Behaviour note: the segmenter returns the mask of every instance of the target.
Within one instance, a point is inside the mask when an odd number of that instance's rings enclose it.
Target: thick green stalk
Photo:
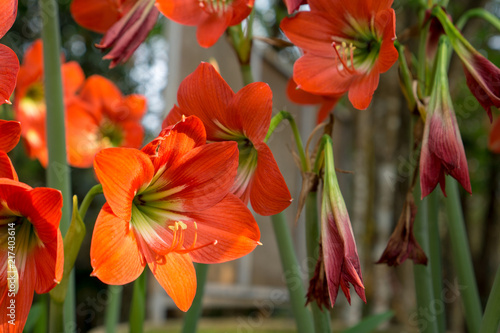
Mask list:
[[[67,162],[66,151],[65,118],[61,75],[60,48],[61,43],[59,27],[58,6],[56,0],[39,0],[40,8],[43,18],[42,37],[43,43],[45,99],[46,103],[46,126],[48,153],[49,162],[47,168],[47,186],[61,191],[63,199],[62,217],[60,224],[61,232],[64,236],[69,227],[71,216],[71,197],[70,170]],[[64,307],[64,320],[62,315],[63,311],[57,309],[51,310],[50,332],[62,332],[52,328],[61,327],[66,327],[75,322],[75,298],[74,288],[69,288]],[[56,304],[51,301],[51,305]]]
[[[314,263],[318,261],[319,253],[320,227],[319,225],[317,201],[317,191],[313,191],[308,193],[306,200],[306,244],[309,267],[309,280],[314,276],[315,267]],[[322,310],[314,300],[311,304],[311,308],[314,322],[315,332],[319,333],[324,332],[331,332],[330,315],[328,308]]]
[[[251,68],[252,67],[248,64],[244,64],[240,66],[240,69],[242,74],[244,85],[247,85],[253,82],[254,82],[253,76]]]
[[[38,320],[33,330],[34,333],[45,333],[47,332],[48,324],[48,315],[47,311],[49,307],[49,296],[48,294],[44,294],[39,296],[40,297],[38,303],[42,305],[41,309],[42,309]]]
[[[196,295],[190,308],[187,312],[184,318],[183,324],[182,333],[195,333],[197,328],[198,321],[201,316],[202,310],[202,303],[207,276],[209,265],[207,264],[195,264],[196,271],[197,287]]]
[[[108,285],[109,296],[109,300],[106,309],[105,319],[106,333],[116,333],[116,326],[119,321],[120,316],[122,293],[123,286],[119,285]]]
[[[134,283],[133,290],[132,302],[130,310],[129,318],[129,328],[131,333],[142,333],[144,328],[145,312],[146,306],[145,302],[146,298],[146,280],[147,276],[146,269]]]
[[[431,309],[434,304],[434,293],[431,266],[433,265],[428,262],[427,266],[421,265],[414,265],[414,275],[417,305],[416,311],[419,321],[426,324],[419,327],[421,333],[445,333],[439,331],[437,318]],[[414,234],[416,239],[424,251],[429,257],[429,261],[434,258],[429,255],[430,251],[429,237],[428,204],[428,197],[416,202],[418,209],[414,225]],[[420,187],[416,186],[415,197],[420,199]]]
[[[500,267],[497,271],[493,285],[489,296],[484,315],[482,320],[480,329],[479,333],[494,333],[498,332],[500,321]]]
[[[429,248],[428,257],[429,261],[428,264],[431,271],[431,274],[433,286],[433,296],[434,302],[440,302],[442,305],[442,283],[443,279],[442,274],[442,269],[439,227],[439,191],[435,190],[428,196],[428,234]],[[446,325],[444,305],[442,309],[437,308],[433,311],[437,321],[437,325],[439,332],[446,332]]]
[[[469,332],[474,333],[479,332],[481,324],[482,310],[474,272],[464,220],[457,183],[452,177],[446,176],[446,191],[448,196],[446,202],[447,216],[451,247],[452,256],[460,287],[462,299],[464,305],[466,322]]]
[[[49,332],[64,332],[64,324],[62,320],[63,316],[63,310],[64,306],[63,303],[61,303],[54,301],[51,297],[50,301],[49,322],[50,327],[49,328]]]
[[[314,333],[314,326],[311,314],[308,308],[304,306],[305,302],[305,291],[297,258],[294,249],[289,228],[283,213],[280,213],[272,216],[272,223],[279,250],[280,256],[287,285],[289,291],[292,308],[297,327],[298,333]]]

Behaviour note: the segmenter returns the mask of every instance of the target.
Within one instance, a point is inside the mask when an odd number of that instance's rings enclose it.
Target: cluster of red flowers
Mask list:
[[[82,69],[77,62],[71,61],[62,64],[61,68],[63,84],[64,100],[66,111],[67,145],[68,162],[73,166],[83,168],[91,167],[95,154],[103,148],[124,146],[128,147],[139,148],[142,144],[144,132],[140,122],[147,109],[145,96],[135,95],[124,96],[112,82],[102,76],[94,75],[86,79]],[[48,155],[46,139],[46,108],[43,84],[43,48],[41,40],[36,40],[25,53],[19,73],[14,104],[16,119],[22,123],[22,135],[28,155],[32,158],[37,158],[45,168],[48,162]]]
[[[145,134],[140,122],[146,111],[146,99],[140,95],[124,96],[110,80],[97,75],[86,78],[77,62],[62,63],[68,163],[75,167],[87,168],[93,166],[106,200],[95,223],[90,253],[92,275],[109,284],[126,284],[138,278],[147,265],[155,277],[181,310],[188,310],[196,293],[196,277],[193,263],[219,263],[243,257],[259,245],[260,230],[248,207],[249,202],[256,213],[267,216],[279,213],[290,205],[291,195],[270,149],[265,142],[272,116],[272,92],[268,85],[261,82],[251,83],[235,93],[212,65],[203,63],[181,83],[175,105],[164,121],[160,135],[140,149]],[[28,155],[47,167],[48,161],[42,42],[37,40],[25,53],[21,67],[12,50],[0,44],[0,104],[7,103],[16,85],[14,108],[17,121],[0,121],[0,255],[5,263],[0,271],[0,330],[9,332],[9,303],[17,302],[15,320],[18,330],[24,326],[35,291],[41,293],[50,291],[62,278],[64,257],[59,221],[61,217],[62,197],[59,191],[48,188],[32,188],[20,181],[7,154],[22,137]],[[317,120],[321,123],[345,94],[356,109],[368,109],[381,76],[399,59],[395,45],[395,12],[391,7],[394,0],[308,0],[310,11],[301,11],[281,22],[280,27],[291,42],[303,50],[303,55],[295,62],[293,76],[286,91],[292,101],[303,104],[322,104]],[[197,40],[202,47],[213,46],[228,27],[238,24],[250,14],[255,0],[89,0],[72,0],[71,11],[78,24],[105,35],[97,48],[112,50],[104,57],[114,66],[127,60],[146,37],[155,24],[160,12],[173,21],[198,27]],[[316,291],[323,294],[321,303],[334,305],[340,287],[350,302],[350,284],[362,300],[366,301],[359,259],[348,213],[337,182],[331,145],[327,145],[317,156],[324,159],[322,177],[321,233],[322,252],[319,271],[326,276],[317,279],[308,296],[314,299]],[[444,193],[445,174],[453,175],[467,191],[471,192],[467,163],[449,91],[445,62],[449,54],[441,49],[429,104],[423,105],[425,125],[419,169],[422,198],[431,193],[439,182]],[[500,107],[500,70],[474,49],[438,12],[433,11],[440,33],[446,33],[463,63],[468,86],[492,119],[491,106]],[[414,239],[411,229],[416,210],[411,194],[407,199],[400,223],[380,261],[396,265],[409,258],[424,264],[425,255]],[[11,28],[17,14],[17,0],[0,3],[0,38]],[[500,153],[500,119],[496,119],[488,145],[492,151]],[[306,0],[285,0],[289,13],[296,11]]]

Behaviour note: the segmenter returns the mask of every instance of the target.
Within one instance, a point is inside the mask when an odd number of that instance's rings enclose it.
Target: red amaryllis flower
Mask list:
[[[58,228],[61,216],[62,196],[59,191],[48,188],[32,188],[20,182],[5,178],[0,178],[0,254],[2,265],[0,271],[0,332],[21,332],[25,324],[32,301],[34,290],[38,293],[45,293],[51,290],[61,280],[63,272],[63,244],[61,234]]]
[[[94,164],[96,173],[102,185],[107,202],[98,216],[92,239],[91,252],[92,275],[109,284],[125,284],[137,279],[147,264],[159,282],[181,310],[186,311],[190,306],[196,291],[196,278],[192,261],[203,263],[218,263],[238,258],[249,253],[259,244],[260,232],[251,213],[240,200],[229,192],[236,175],[238,159],[237,143],[228,142],[205,144],[206,136],[202,122],[197,117],[187,117],[177,124],[164,129],[159,136],[140,151],[128,148],[114,148],[104,149],[96,155]]]
[[[182,81],[179,88],[177,98],[179,106],[174,106],[163,123],[164,127],[180,120],[184,116],[195,115],[202,120],[207,132],[207,141],[237,141],[239,150],[239,162],[237,178],[230,191],[237,196],[245,203],[251,202],[253,209],[260,215],[272,215],[280,212],[290,205],[291,197],[286,184],[269,147],[263,142],[269,128],[272,112],[272,92],[267,84],[260,82],[249,84],[235,94],[229,86],[215,69],[209,63],[201,63],[196,70]]]
[[[292,78],[288,81],[286,93],[288,97],[292,102],[305,105],[320,104],[321,106],[318,112],[317,117],[317,122],[318,124],[324,121],[328,116],[328,115],[334,108],[342,96],[343,95],[318,95],[307,92],[299,88]]]
[[[445,174],[449,174],[454,178],[463,186],[465,190],[471,193],[471,187],[469,178],[467,161],[450,94],[448,85],[446,69],[446,49],[441,49],[438,55],[438,60],[434,86],[427,109],[420,160],[420,178],[421,194],[422,198],[431,193],[439,182],[444,195],[446,196],[445,187]]]
[[[19,62],[14,52],[6,46],[0,44],[0,105],[6,103],[10,104],[9,98],[14,90],[16,79],[19,69]],[[14,23],[17,13],[17,7],[18,3],[17,0],[4,0],[0,2],[0,38],[2,38]]]
[[[20,138],[21,127],[19,122],[15,121],[6,121],[0,119],[0,178],[7,178],[11,179],[18,180],[17,175],[13,166],[7,154],[10,151],[16,146]]]
[[[378,85],[380,73],[387,71],[398,58],[398,53],[393,44],[395,37],[395,13],[391,7],[393,0],[376,1],[356,0],[351,1],[335,0],[308,0],[311,12],[299,12],[295,17],[283,19],[280,26],[288,38],[296,45],[304,50],[305,54],[295,62],[293,78],[300,88],[311,93],[323,95],[348,93],[349,100],[356,109],[366,109],[370,104],[372,96]]]
[[[72,16],[78,24],[90,30],[104,34],[103,38],[97,47],[104,50],[110,48],[110,52],[103,58],[111,60],[110,68],[118,64],[127,61],[133,53],[146,38],[150,31],[154,26],[160,13],[154,6],[156,0],[116,0],[112,1],[92,0],[73,0],[70,9]]]
[[[46,108],[43,81],[43,48],[41,40],[36,40],[25,53],[19,73],[18,81],[16,89],[16,97],[14,105],[16,119],[22,123],[22,130],[21,134],[26,145],[28,155],[32,158],[37,158],[44,167],[48,164],[48,154],[46,140]],[[75,100],[76,93],[85,80],[83,71],[77,62],[72,61],[61,65],[64,96],[66,106],[72,104]]]
[[[147,110],[145,96],[135,94],[123,96],[119,89],[109,80],[99,75],[93,75],[86,80],[79,94],[81,103],[75,103],[67,109],[68,153],[69,161],[72,166],[85,168],[92,166],[95,154],[103,148],[120,147],[141,148],[144,136],[144,130],[141,124],[141,120]]]
[[[180,24],[192,26],[197,26],[197,40],[200,46],[207,48],[215,44],[219,38],[229,26],[238,24],[249,15],[253,7],[254,0],[234,0],[230,1],[220,0],[156,0],[157,8],[168,18]]]
[[[330,300],[332,307],[334,306],[340,286],[350,304],[350,284],[352,284],[356,292],[362,300],[366,303],[364,288],[361,272],[359,259],[352,229],[348,213],[338,184],[334,165],[333,154],[331,144],[325,144],[325,171],[323,185],[323,192],[321,208],[321,238],[323,253],[323,259],[329,292]]]
[[[488,147],[491,151],[495,153],[500,154],[500,117],[498,117],[495,121],[492,127],[490,134],[488,143]]]
[[[396,227],[389,240],[388,244],[381,257],[377,263],[385,263],[390,266],[397,266],[403,263],[408,257],[416,264],[427,265],[427,258],[421,247],[416,240],[413,233],[413,228],[415,217],[417,212],[417,208],[414,202],[413,194],[411,192],[407,194],[403,210]]]

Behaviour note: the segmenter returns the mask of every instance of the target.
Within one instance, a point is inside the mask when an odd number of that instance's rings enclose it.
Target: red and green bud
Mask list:
[[[465,190],[471,193],[471,187],[469,178],[467,161],[449,91],[447,73],[447,62],[448,52],[447,43],[442,40],[438,56],[439,57],[436,72],[435,81],[429,104],[427,110],[420,161],[420,181],[422,197],[423,198],[432,192],[439,182],[442,190],[446,196],[445,187],[445,174],[452,176],[463,186]]]
[[[356,292],[365,303],[366,300],[358,255],[353,232],[347,210],[338,183],[335,171],[331,141],[328,139],[324,149],[325,167],[325,171],[323,185],[323,192],[321,208],[321,239],[323,252],[322,252],[331,305],[334,306],[340,286],[350,304],[350,284],[352,284]]]

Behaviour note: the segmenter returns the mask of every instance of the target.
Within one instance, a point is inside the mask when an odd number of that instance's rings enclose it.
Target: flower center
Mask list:
[[[102,139],[105,143],[104,146],[108,147],[117,147],[121,146],[123,139],[124,139],[122,129],[117,125],[109,121],[104,121],[99,128]]]
[[[255,169],[257,165],[258,156],[257,151],[250,140],[246,138],[242,140],[238,140],[239,160],[236,179],[231,189],[231,193],[243,199],[245,192],[249,189],[248,186],[252,179],[254,174]]]
[[[35,102],[43,102],[44,100],[44,87],[42,83],[40,82],[36,82],[31,85],[27,90],[24,98],[28,98]]]
[[[196,222],[191,223],[187,217],[176,213],[168,209],[169,206],[175,206],[175,204],[166,200],[158,200],[144,201],[149,196],[148,195],[137,195],[132,206],[132,218],[130,223],[136,235],[141,251],[144,255],[147,263],[159,263],[167,253],[174,252],[183,254],[203,248],[210,245],[214,245],[218,242],[215,241],[200,245],[197,244],[197,236],[198,228]],[[149,198],[152,198],[150,193]]]
[[[335,62],[339,73],[344,73],[353,74],[357,72],[369,72],[377,60],[380,50],[383,36],[376,30],[374,21],[370,22],[360,22],[352,17],[348,17],[344,31],[346,37],[342,38],[337,36],[332,36],[332,43],[336,56]]]

